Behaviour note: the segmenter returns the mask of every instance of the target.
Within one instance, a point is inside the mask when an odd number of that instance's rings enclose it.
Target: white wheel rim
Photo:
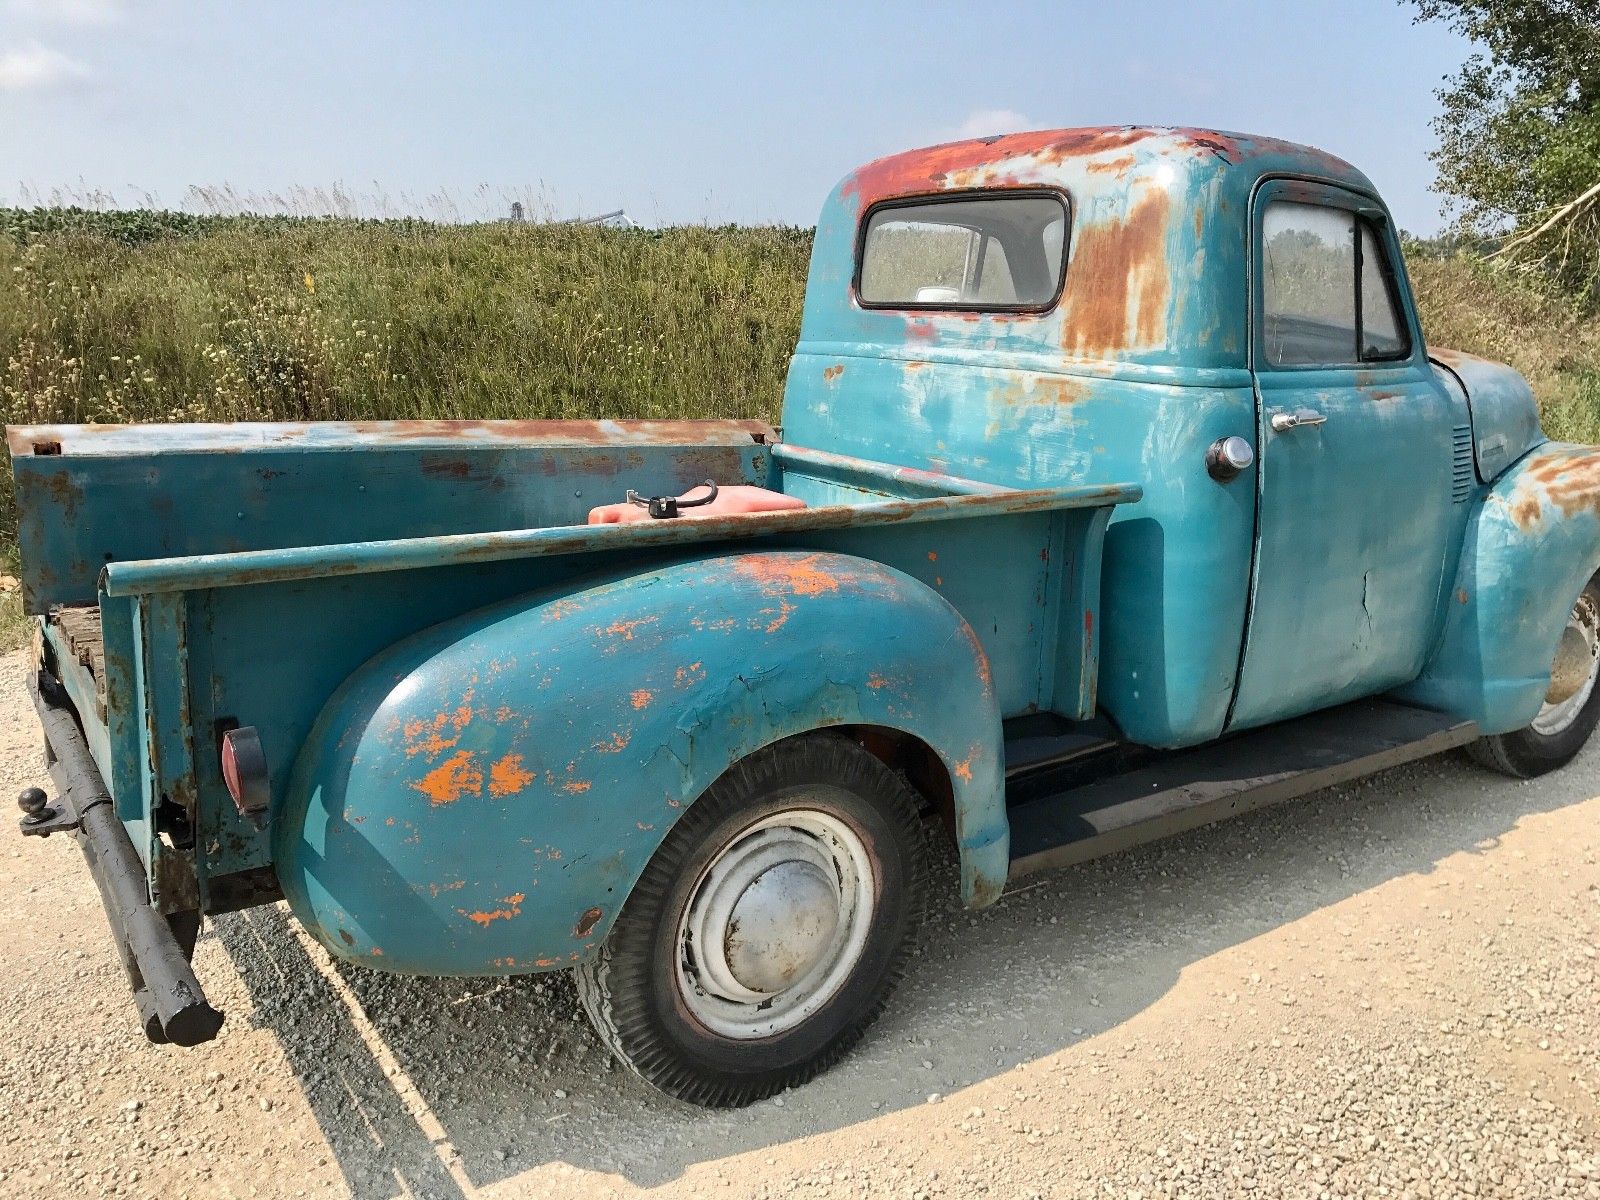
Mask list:
[[[715,1034],[739,1040],[753,1040],[786,1032],[810,1017],[838,991],[861,957],[874,916],[875,881],[871,859],[860,836],[841,820],[816,809],[798,808],[769,816],[739,832],[715,857],[698,878],[679,926],[676,980],[681,998],[695,1019]]]
[[[1600,673],[1600,614],[1593,600],[1586,591],[1579,599],[1564,630],[1552,670],[1552,679],[1546,701],[1532,723],[1532,729],[1541,735],[1552,736],[1563,732],[1573,724],[1591,697]]]

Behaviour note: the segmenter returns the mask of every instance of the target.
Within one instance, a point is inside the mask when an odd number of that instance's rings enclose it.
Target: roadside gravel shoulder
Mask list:
[[[184,1052],[140,1040],[94,888],[71,841],[0,841],[0,1092],[10,1119],[0,1134],[0,1196],[538,1196],[903,1197],[1412,1196],[1600,1197],[1600,751],[1591,750],[1562,774],[1517,785],[1447,756],[1088,866],[1039,878],[985,914],[939,910],[897,1000],[857,1053],[818,1082],[746,1111],[705,1114],[653,1096],[609,1061],[586,1026],[566,978],[418,980],[338,967],[299,933],[281,906],[220,918],[202,936],[195,967],[229,1020],[218,1042]],[[0,658],[0,784],[13,791],[45,780],[19,655]]]

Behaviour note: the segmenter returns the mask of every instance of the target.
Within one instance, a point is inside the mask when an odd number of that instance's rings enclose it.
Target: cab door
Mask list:
[[[1471,445],[1428,365],[1403,276],[1393,226],[1375,199],[1334,187],[1292,180],[1269,180],[1258,188],[1253,204],[1253,361],[1258,412],[1258,520],[1246,641],[1229,728],[1257,725],[1386,690],[1419,674],[1435,631],[1448,546],[1454,527],[1453,462],[1459,445]]]

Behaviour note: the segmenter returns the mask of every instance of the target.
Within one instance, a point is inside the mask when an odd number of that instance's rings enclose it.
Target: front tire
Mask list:
[[[654,1087],[686,1102],[715,1107],[742,1106],[807,1081],[843,1057],[878,1015],[907,965],[926,890],[926,847],[915,797],[900,777],[857,744],[837,734],[815,733],[780,741],[734,766],[686,811],[652,858],[595,958],[575,969],[579,998],[601,1038],[622,1061]]]
[[[1580,595],[1563,633],[1553,667],[1550,689],[1538,715],[1525,729],[1482,738],[1468,747],[1468,754],[1481,765],[1515,778],[1533,778],[1567,765],[1582,749],[1600,722],[1600,603],[1600,576],[1594,577]]]

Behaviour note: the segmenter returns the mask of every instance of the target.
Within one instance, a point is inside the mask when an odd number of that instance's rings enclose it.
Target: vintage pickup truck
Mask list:
[[[859,1039],[903,971],[927,892],[927,831],[952,839],[965,904],[992,905],[1010,880],[1460,745],[1510,775],[1531,776],[1571,760],[1600,719],[1600,450],[1545,440],[1528,387],[1508,367],[1424,346],[1393,223],[1370,181],[1342,160],[1272,139],[1181,128],[1120,127],[1025,133],[952,143],[879,160],[846,177],[823,207],[780,430],[751,422],[439,422],[10,428],[27,610],[39,617],[35,690],[58,794],[23,793],[24,833],[74,832],[100,887],[147,1035],[183,1045],[211,1039],[222,1025],[188,963],[201,916],[280,900],[335,957],[401,973],[478,975],[570,970],[601,1038],[649,1083],[696,1104],[743,1104],[814,1076]],[[639,511],[611,509],[631,491],[657,503]]]

